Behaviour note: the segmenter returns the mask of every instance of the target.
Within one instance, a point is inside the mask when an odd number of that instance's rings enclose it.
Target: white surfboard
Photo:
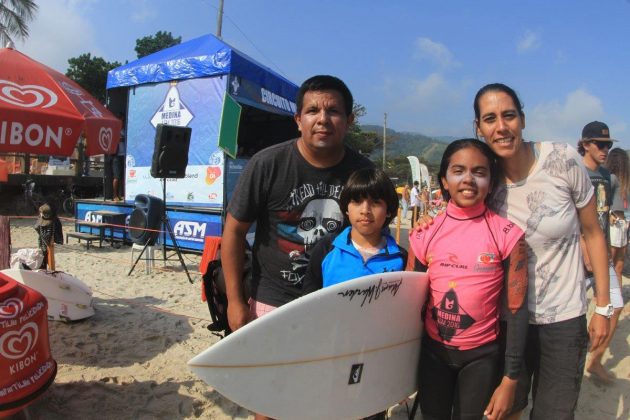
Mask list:
[[[384,410],[411,395],[417,388],[417,375],[422,329],[421,310],[427,297],[428,279],[425,273],[407,272],[393,272],[364,277],[335,285],[308,295],[281,307],[243,327],[190,360],[188,364],[196,374],[225,397],[252,411],[279,419],[344,419],[364,417]]]
[[[77,278],[67,273],[59,271],[51,272],[44,270],[35,270],[7,269],[2,272],[19,282],[40,292],[48,300],[48,319],[59,321],[71,321],[83,319],[91,316],[95,314],[92,304],[92,291],[87,285]]]

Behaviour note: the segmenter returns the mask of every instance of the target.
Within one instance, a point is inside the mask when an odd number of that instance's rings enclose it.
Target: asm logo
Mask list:
[[[175,225],[173,229],[174,235],[183,239],[197,242],[201,242],[204,240],[207,223],[200,223],[189,221],[178,221]]]
[[[85,213],[84,220],[87,222],[98,223],[102,223],[102,215],[98,214],[93,214],[92,211],[88,211]]]

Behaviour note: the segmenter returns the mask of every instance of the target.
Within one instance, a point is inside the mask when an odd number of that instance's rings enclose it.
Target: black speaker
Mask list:
[[[154,151],[152,160],[152,164],[150,173],[153,178],[184,178],[186,169],[188,162],[188,153],[192,128],[188,127],[183,127],[160,124],[158,124],[156,130]]]
[[[140,194],[135,197],[135,208],[130,215],[129,224],[129,237],[134,243],[143,245],[148,243],[153,246],[160,233],[162,216],[164,209],[164,204],[162,199],[150,195]]]

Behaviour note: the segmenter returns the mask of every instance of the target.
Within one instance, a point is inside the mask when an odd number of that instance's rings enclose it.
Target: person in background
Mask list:
[[[121,137],[117,147],[116,153],[112,158],[112,171],[113,181],[112,185],[113,189],[113,201],[122,201],[125,193],[121,193],[121,181],[123,178],[125,169],[126,147],[126,122],[124,115],[120,114],[119,117],[122,122]]]
[[[477,139],[462,139],[453,142],[447,147],[442,158],[438,178],[444,199],[448,201],[446,212],[436,217],[429,229],[409,234],[414,257],[413,269],[429,273],[429,298],[423,318],[425,328],[419,365],[419,399],[423,418],[434,419],[499,419],[508,414],[512,407],[522,364],[528,325],[527,296],[527,252],[522,230],[513,223],[487,208],[487,200],[498,179],[498,168],[495,156],[487,145]],[[502,305],[504,314],[506,338],[505,352],[501,352],[499,320]]]
[[[628,194],[630,190],[630,159],[626,151],[620,148],[615,148],[609,152],[606,162],[604,166],[609,170],[611,174],[616,176],[619,182],[620,186],[619,190],[623,208],[623,212],[614,212],[612,215],[610,233],[612,258],[618,278],[621,282],[623,273],[626,248],[628,241],[627,237],[628,229],[628,221],[625,216],[625,212],[630,210],[628,199]]]
[[[253,156],[241,175],[228,206],[222,239],[222,265],[224,272],[228,305],[227,312],[229,325],[234,332],[252,320],[303,295],[303,280],[312,250],[323,237],[343,230],[344,217],[339,204],[341,192],[350,174],[359,169],[374,166],[369,160],[344,145],[344,138],[354,118],[352,93],[338,77],[319,75],[306,80],[299,89],[296,100],[297,110],[295,118],[300,133],[300,137],[264,149]],[[243,297],[242,282],[246,235],[253,222],[256,226],[252,257],[252,298],[247,302]],[[266,418],[256,413],[256,419]]]
[[[420,215],[427,215],[430,209],[430,199],[429,188],[428,186],[424,186],[420,194],[420,204],[421,210]]]
[[[411,226],[413,226],[420,215],[421,207],[420,190],[419,181],[414,181],[413,186],[410,193],[410,209],[412,214],[411,221]]]
[[[623,215],[623,203],[621,198],[619,181],[616,176],[612,174],[603,166],[615,140],[611,139],[608,126],[604,123],[594,120],[583,128],[582,137],[578,143],[578,151],[583,157],[583,161],[594,188],[596,197],[596,207],[600,225],[607,239],[608,245],[612,245],[610,231],[617,226],[616,220]],[[601,362],[604,353],[613,337],[620,314],[623,307],[623,301],[620,284],[621,270],[617,273],[611,257],[609,274],[610,280],[610,301],[614,309],[610,322],[610,331],[606,340],[597,347],[592,349],[586,368],[593,378],[607,384],[612,383],[613,379],[610,373],[605,370]],[[587,284],[592,284],[592,272],[588,250],[583,246],[584,259],[587,279]]]
[[[409,185],[405,182],[403,189],[401,201],[402,205],[402,216],[401,216],[403,220],[406,220],[407,214],[410,204],[410,198],[411,198]]]
[[[34,228],[38,234],[38,247],[42,252],[44,257],[40,268],[45,269],[49,268],[54,270],[54,243],[63,244],[63,236],[62,225],[53,208],[48,204],[42,204],[39,209],[39,218]]]

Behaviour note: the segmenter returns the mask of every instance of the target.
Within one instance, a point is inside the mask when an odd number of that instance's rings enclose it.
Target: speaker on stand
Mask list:
[[[167,260],[166,249],[166,236],[168,232],[170,238],[181,265],[186,273],[190,283],[193,283],[184,261],[171,226],[166,209],[166,178],[184,178],[188,160],[188,154],[191,132],[191,128],[158,124],[156,129],[155,144],[151,169],[151,177],[162,179],[162,200],[152,196],[141,194],[135,197],[135,208],[132,212],[129,223],[130,227],[130,237],[134,243],[144,244],[142,251],[134,263],[128,274],[130,275],[148,247],[154,244],[161,230],[163,235],[162,245],[164,262]],[[165,229],[158,229],[163,225]]]
[[[150,173],[153,178],[184,178],[186,169],[188,162],[188,155],[191,132],[191,128],[158,124],[156,130],[154,151]]]

